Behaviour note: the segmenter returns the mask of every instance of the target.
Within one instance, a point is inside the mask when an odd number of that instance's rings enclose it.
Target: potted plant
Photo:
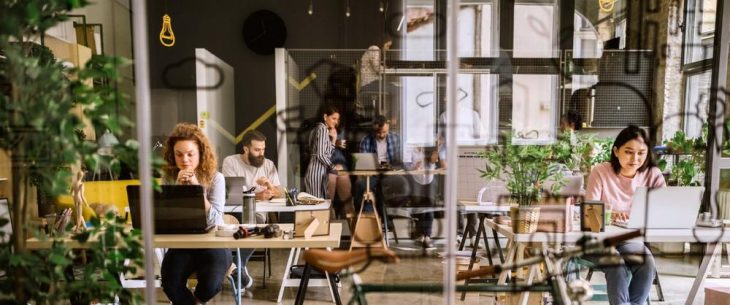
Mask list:
[[[672,162],[669,174],[666,180],[668,185],[685,186],[697,186],[703,183],[705,163],[707,128],[707,123],[703,127],[702,136],[697,138],[690,138],[682,131],[677,131],[671,139],[664,140],[665,151],[659,155],[672,156]],[[665,172],[669,165],[666,158],[660,158],[657,163],[661,171]]]
[[[487,160],[485,169],[478,169],[482,177],[489,180],[495,180],[499,179],[505,181],[511,202],[516,204],[512,217],[513,230],[518,233],[530,233],[536,230],[541,208],[535,205],[543,198],[543,184],[547,181],[554,181],[550,187],[550,193],[558,193],[565,183],[563,176],[563,168],[553,161],[555,156],[555,145],[513,145],[511,135],[506,135],[503,139],[503,145],[483,152],[482,156]]]
[[[97,131],[109,130],[118,135],[130,122],[125,117],[115,114],[122,103],[117,103],[120,97],[114,85],[119,76],[118,70],[125,62],[120,58],[94,56],[84,68],[68,68],[54,58],[49,49],[34,42],[42,33],[68,17],[69,11],[87,4],[85,0],[46,0],[41,4],[31,1],[3,1],[0,7],[0,66],[0,149],[8,151],[11,157],[12,185],[11,209],[13,232],[9,242],[3,245],[1,259],[5,261],[0,268],[6,276],[0,283],[0,295],[9,296],[21,304],[31,299],[40,304],[59,302],[53,297],[88,290],[96,294],[85,298],[109,300],[110,291],[116,295],[123,294],[118,286],[102,286],[99,280],[90,280],[83,285],[73,283],[65,286],[66,292],[52,291],[56,283],[66,281],[66,277],[58,277],[58,271],[64,269],[74,257],[73,251],[57,244],[42,256],[26,249],[25,242],[34,230],[30,223],[33,207],[31,192],[35,186],[45,195],[54,198],[60,194],[69,192],[72,173],[70,168],[85,164],[87,168],[95,168],[98,147],[96,143],[84,140],[82,117],[71,111],[82,107],[84,116]],[[88,255],[112,259],[119,264],[119,251],[99,252],[92,246]],[[92,87],[93,80],[100,77],[109,81]],[[135,248],[137,252],[130,252],[130,259],[141,257],[141,249]],[[102,231],[109,223],[96,222]],[[134,140],[118,146],[129,146],[133,150]],[[105,280],[113,279],[109,273],[101,273]],[[38,266],[55,268],[49,271]],[[116,270],[114,266],[109,265],[110,270]]]

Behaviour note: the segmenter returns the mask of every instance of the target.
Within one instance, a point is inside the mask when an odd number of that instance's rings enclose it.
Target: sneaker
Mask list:
[[[253,285],[253,279],[250,275],[247,269],[247,267],[244,267],[241,273],[241,288],[244,289],[248,289],[252,287]],[[236,278],[234,274],[234,279]]]
[[[432,249],[436,247],[434,247],[430,237],[428,236],[423,236],[421,240],[421,241],[423,248],[428,249]]]

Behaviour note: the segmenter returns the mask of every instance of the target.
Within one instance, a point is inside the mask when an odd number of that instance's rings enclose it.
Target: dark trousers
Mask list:
[[[425,212],[427,213],[415,214],[416,219],[417,217],[416,226],[417,232],[424,236],[430,237],[432,234],[433,223],[434,217],[434,212]]]
[[[174,305],[193,305],[197,303],[196,299],[201,302],[206,302],[213,298],[216,294],[222,290],[222,286],[225,274],[230,266],[232,261],[231,249],[170,249],[165,255],[161,267],[162,286],[165,293],[170,300]],[[187,280],[194,272],[197,276],[197,285],[193,294],[186,286]]]

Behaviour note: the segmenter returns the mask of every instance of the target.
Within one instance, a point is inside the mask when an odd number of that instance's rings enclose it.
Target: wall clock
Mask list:
[[[243,40],[247,47],[255,53],[261,55],[270,55],[274,53],[274,49],[283,46],[287,36],[287,30],[284,21],[275,13],[269,10],[258,10],[249,15],[244,21],[242,33]]]

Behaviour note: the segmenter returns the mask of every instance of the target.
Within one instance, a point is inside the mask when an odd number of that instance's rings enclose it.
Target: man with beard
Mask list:
[[[229,156],[224,159],[222,167],[222,172],[225,177],[244,177],[247,184],[256,187],[255,193],[257,200],[268,200],[272,198],[279,198],[284,196],[280,183],[276,167],[272,161],[264,157],[266,137],[261,132],[254,130],[250,130],[243,135],[243,153]]]
[[[272,161],[264,157],[266,137],[261,132],[254,130],[250,130],[243,135],[243,153],[229,156],[223,159],[222,172],[225,177],[244,177],[248,186],[255,186],[255,194],[257,200],[269,200],[272,198],[278,198],[284,195],[279,179],[276,167]],[[241,249],[241,260],[243,267],[242,280],[241,287],[248,289],[253,285],[253,280],[249,274],[246,265],[253,253],[255,249]],[[257,223],[265,223],[266,219],[265,215],[257,213]]]

